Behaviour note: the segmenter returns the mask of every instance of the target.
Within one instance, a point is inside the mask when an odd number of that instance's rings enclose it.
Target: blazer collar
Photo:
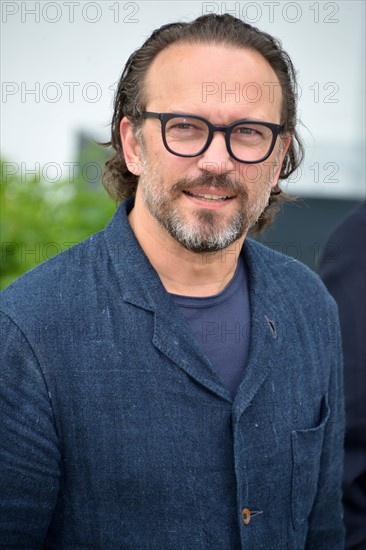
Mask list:
[[[128,215],[133,206],[133,199],[121,203],[112,219],[106,228],[104,234],[109,255],[120,286],[123,300],[135,306],[155,313],[153,344],[195,379],[226,400],[232,401],[230,393],[222,384],[202,350],[191,334],[183,318],[164,288],[157,273],[142,250],[129,224]],[[244,377],[237,394],[234,406],[234,414],[240,414],[250,402],[275,364],[275,358],[282,341],[282,315],[278,305],[282,301],[278,299],[281,286],[279,276],[273,268],[273,251],[253,241],[246,239],[242,250],[248,271],[248,276],[251,312],[251,327],[250,350]]]

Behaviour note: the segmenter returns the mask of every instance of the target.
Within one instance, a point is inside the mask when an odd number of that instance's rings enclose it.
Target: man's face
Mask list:
[[[254,225],[268,203],[271,188],[277,183],[280,166],[288,144],[283,144],[278,138],[274,151],[264,163],[252,165],[243,164],[230,157],[226,147],[224,133],[216,132],[208,149],[198,157],[186,158],[176,156],[165,149],[161,135],[161,122],[156,119],[149,119],[144,122],[141,145],[138,149],[141,168],[136,201],[142,200],[146,214],[166,230],[169,235],[189,250],[196,252],[206,252],[224,249],[242,237]],[[233,49],[225,46],[184,44],[172,46],[158,55],[149,70],[146,78],[147,100],[146,110],[161,113],[178,113],[198,115],[217,125],[227,125],[242,119],[276,123],[280,124],[282,94],[277,78],[270,66],[258,53],[245,49]]]

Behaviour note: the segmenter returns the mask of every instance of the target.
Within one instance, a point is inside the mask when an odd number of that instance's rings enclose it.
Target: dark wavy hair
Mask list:
[[[284,159],[279,178],[284,181],[300,166],[304,155],[304,149],[296,128],[297,118],[297,89],[296,72],[289,56],[283,49],[280,41],[268,34],[228,14],[219,15],[209,14],[197,18],[191,22],[178,22],[165,25],[154,31],[144,44],[129,57],[120,79],[114,101],[114,112],[111,125],[111,140],[103,145],[112,147],[115,155],[106,162],[102,178],[103,184],[110,196],[118,202],[134,195],[137,187],[138,177],[130,172],[126,165],[120,135],[120,122],[126,115],[133,123],[136,132],[140,129],[143,122],[142,113],[145,109],[147,100],[145,82],[145,76],[152,62],[161,51],[174,44],[218,44],[238,48],[246,48],[256,51],[264,57],[275,72],[281,86],[283,98],[281,118],[284,125],[283,133],[292,135],[292,141]],[[272,221],[282,202],[294,199],[285,194],[277,184],[272,191],[269,202],[256,225],[252,228],[252,232],[258,232]]]

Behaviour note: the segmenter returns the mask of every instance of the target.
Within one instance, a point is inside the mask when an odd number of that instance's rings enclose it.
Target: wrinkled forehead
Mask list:
[[[145,96],[148,104],[164,107],[170,105],[192,102],[192,106],[216,105],[221,111],[225,106],[256,107],[260,109],[267,108],[272,112],[281,111],[282,99],[282,91],[277,75],[263,56],[257,52],[247,48],[235,48],[227,45],[209,44],[191,44],[183,43],[170,46],[158,54],[149,68],[145,80]]]

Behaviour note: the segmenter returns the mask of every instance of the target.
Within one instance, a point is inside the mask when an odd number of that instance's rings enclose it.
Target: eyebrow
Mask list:
[[[234,118],[231,122],[228,122],[224,124],[219,124],[215,122],[211,122],[211,120],[203,115],[192,112],[188,112],[183,110],[176,110],[174,109],[169,111],[163,111],[163,113],[175,114],[182,116],[189,116],[202,118],[215,125],[230,125],[236,122],[241,122],[239,121],[248,122],[270,122],[274,124],[281,124],[281,122],[272,122],[267,119],[262,117],[259,114],[256,118],[255,116],[249,118],[247,117],[238,117]]]

